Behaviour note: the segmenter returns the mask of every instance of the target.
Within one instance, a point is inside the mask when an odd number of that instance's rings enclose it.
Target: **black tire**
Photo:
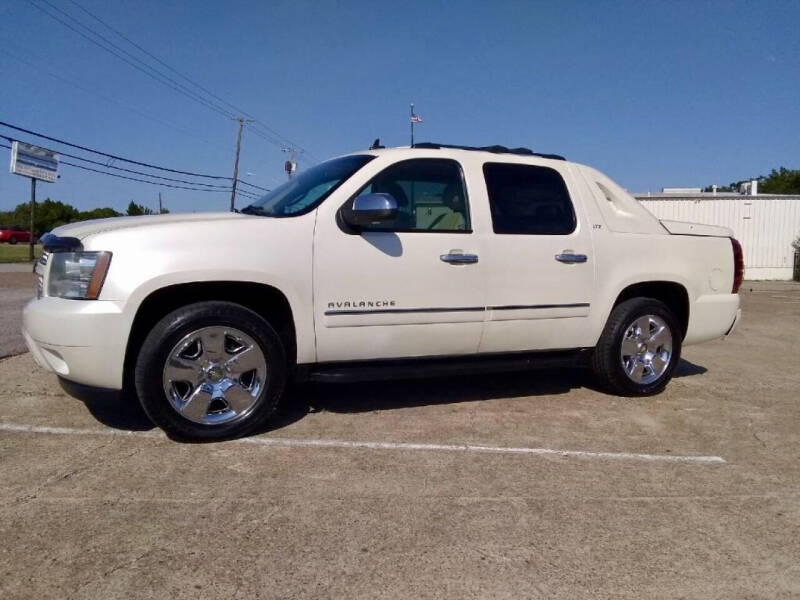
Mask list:
[[[220,301],[207,301],[188,305],[171,312],[159,321],[148,334],[137,357],[134,374],[135,386],[139,401],[148,417],[173,439],[207,441],[235,438],[246,435],[263,425],[273,414],[283,393],[287,375],[286,355],[282,341],[272,326],[258,314],[238,304]],[[252,408],[248,412],[227,423],[215,424],[203,424],[194,422],[184,417],[171,405],[164,388],[162,377],[166,360],[175,345],[187,335],[196,330],[212,326],[232,327],[244,332],[257,343],[266,361],[269,375]]]
[[[16,245],[18,241],[16,237],[12,235],[9,239],[9,244],[14,245]]]
[[[680,359],[682,336],[682,328],[679,321],[668,307],[661,301],[651,298],[640,297],[627,300],[613,308],[599,341],[592,354],[592,369],[601,387],[614,394],[625,396],[645,396],[654,395],[662,391],[671,378]],[[636,382],[625,372],[620,355],[623,339],[628,328],[635,320],[646,315],[653,315],[662,319],[669,328],[672,338],[672,351],[669,363],[664,371],[656,380],[646,383]]]

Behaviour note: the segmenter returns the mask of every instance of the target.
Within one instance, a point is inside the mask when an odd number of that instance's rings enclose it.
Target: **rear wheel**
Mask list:
[[[18,240],[17,240],[16,236],[12,235],[9,239],[9,244],[13,245],[17,244]]]
[[[136,363],[135,382],[139,400],[150,419],[173,437],[203,440],[221,439],[242,436],[262,425],[273,413],[283,392],[287,372],[284,348],[277,333],[263,318],[243,306],[227,302],[200,302],[173,311],[156,324],[145,340]]]
[[[634,298],[621,303],[614,308],[593,354],[592,367],[601,384],[613,393],[632,396],[652,395],[661,392],[671,378],[680,358],[681,346],[681,329],[679,321],[665,304],[652,298]]]

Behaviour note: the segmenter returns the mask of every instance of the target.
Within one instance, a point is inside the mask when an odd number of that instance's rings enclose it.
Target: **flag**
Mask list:
[[[412,115],[411,118],[411,122],[414,123],[420,123],[422,122],[422,118],[420,116],[416,115]]]

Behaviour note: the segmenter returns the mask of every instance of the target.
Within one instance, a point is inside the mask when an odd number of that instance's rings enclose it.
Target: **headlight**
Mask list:
[[[75,299],[98,299],[111,259],[111,252],[55,252],[48,257],[51,264],[48,279],[48,296]]]

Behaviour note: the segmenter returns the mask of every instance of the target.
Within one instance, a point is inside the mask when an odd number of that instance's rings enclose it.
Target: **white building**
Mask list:
[[[800,195],[773,195],[767,194],[745,195],[733,193],[673,193],[635,194],[645,207],[658,218],[709,224],[729,227],[743,246],[745,265],[745,278],[753,280],[792,280],[795,250],[791,244],[800,234]]]

